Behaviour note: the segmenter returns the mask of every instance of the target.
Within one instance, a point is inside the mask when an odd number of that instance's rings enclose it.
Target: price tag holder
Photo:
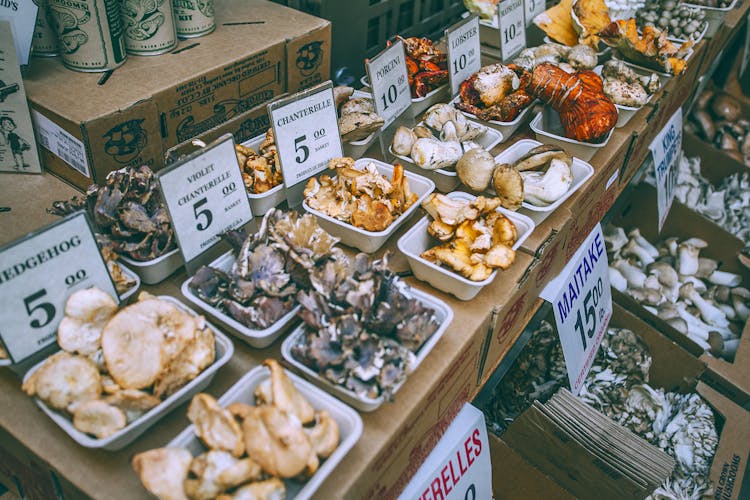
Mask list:
[[[458,94],[461,83],[467,79],[473,74],[481,69],[481,49],[479,33],[479,19],[475,14],[445,30],[445,35],[448,45],[449,78],[452,96]]]
[[[476,500],[492,498],[492,470],[486,424],[483,413],[469,403],[465,403],[432,451],[400,495],[398,500],[427,499],[460,500]]]
[[[0,249],[0,334],[0,338],[12,362],[17,364],[56,342],[57,328],[64,315],[64,305],[69,295],[74,291],[94,286],[118,299],[116,290],[97,244],[87,217],[82,210]]]
[[[546,4],[545,0],[525,0],[525,14],[526,28],[533,24],[533,21],[536,16],[542,13],[546,10]]]
[[[743,56],[738,77],[741,79],[745,73],[745,72],[750,61],[750,13],[747,17],[746,32],[746,36],[745,40]]]
[[[501,56],[504,62],[509,62],[522,50],[526,47],[526,36],[525,9],[524,0],[502,0],[498,5],[498,20],[501,52]]]
[[[344,156],[339,132],[337,112],[334,101],[331,80],[304,91],[268,104],[268,111],[274,134],[289,206],[294,207],[302,203],[305,181],[326,169],[331,159]]]
[[[597,225],[558,276],[548,284],[542,292],[541,297],[552,303],[558,333],[560,338],[572,392],[577,395],[591,367],[612,315],[612,301],[608,273],[608,265],[601,224]]]
[[[236,155],[231,134],[225,134],[212,143],[157,173],[164,200],[171,218],[178,244],[185,260],[187,272],[192,274],[199,265],[215,252],[209,253],[220,240],[219,235],[229,230],[240,228],[253,219],[249,201]]]
[[[375,106],[377,114],[383,118],[385,122],[383,128],[386,128],[392,123],[411,106],[411,91],[409,86],[404,47],[402,42],[398,40],[375,57],[365,61],[366,69],[373,93]]]
[[[654,139],[649,147],[654,163],[657,192],[658,222],[659,232],[661,230],[670,210],[674,197],[674,188],[677,176],[677,165],[682,147],[682,109],[680,107]]]

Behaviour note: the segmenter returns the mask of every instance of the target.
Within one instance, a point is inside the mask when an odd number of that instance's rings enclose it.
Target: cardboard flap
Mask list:
[[[514,421],[503,435],[503,439],[522,457],[576,496],[583,499],[589,498],[594,499],[606,498],[610,500],[621,499],[643,498],[651,492],[635,483],[595,457],[581,445],[568,437],[564,431],[553,423],[539,410],[532,406]]]
[[[748,460],[750,456],[750,412],[738,406],[716,390],[700,381],[696,387],[696,392],[722,416],[724,421],[720,434],[720,440],[711,467],[711,476],[715,493],[714,498],[737,500],[750,497],[749,485],[743,485],[748,468]]]

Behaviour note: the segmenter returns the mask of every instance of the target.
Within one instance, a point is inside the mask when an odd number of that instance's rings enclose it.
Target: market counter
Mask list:
[[[455,317],[441,340],[395,396],[395,403],[386,403],[374,412],[361,414],[364,425],[363,436],[318,491],[317,498],[389,498],[397,496],[442,435],[464,402],[471,401],[515,342],[538,307],[540,290],[556,274],[591,228],[613,204],[648,153],[649,142],[658,131],[656,124],[665,122],[683,101],[666,99],[661,105],[643,107],[626,127],[615,132],[611,143],[593,158],[594,176],[560,208],[565,217],[550,216],[537,226],[538,237],[518,252],[516,263],[472,300],[465,303],[409,277],[409,284],[439,297],[452,307]],[[47,498],[59,493],[67,499],[84,495],[96,498],[148,498],[130,464],[130,459],[135,453],[165,445],[187,426],[186,405],[177,408],[130,445],[117,452],[90,450],[77,445],[38,408],[32,399],[22,393],[18,376],[10,370],[0,370],[0,440],[6,453],[0,454],[0,482],[14,475],[23,483],[29,497]],[[51,175],[21,177],[4,174],[0,176],[0,206],[10,206],[10,212],[0,212],[0,245],[5,243],[57,219],[44,211],[55,200],[67,199],[78,192]],[[218,397],[251,368],[269,356],[280,360],[279,342],[261,351],[234,339],[235,353],[227,365],[220,370],[206,391]],[[729,32],[713,41],[702,42],[696,49],[696,67],[704,67],[706,55],[715,52],[714,44],[734,38],[741,23],[723,26],[720,33]],[[690,78],[674,78],[660,94],[688,98],[698,86],[697,72]],[[180,287],[186,276],[183,270],[156,286],[142,286],[142,290],[181,298]],[[407,270],[404,258],[395,250],[392,264],[399,271]],[[408,228],[402,226],[385,247],[394,251],[397,239]],[[749,4],[747,0],[734,18],[742,20]],[[496,154],[508,146],[508,142],[492,150]]]

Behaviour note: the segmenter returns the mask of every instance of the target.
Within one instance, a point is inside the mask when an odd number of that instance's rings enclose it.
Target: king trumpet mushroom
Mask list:
[[[701,297],[695,288],[692,282],[688,282],[680,287],[680,297],[689,301],[699,309],[701,317],[711,326],[726,327],[730,324],[723,311]]]
[[[678,245],[677,257],[678,261],[678,273],[686,276],[695,275],[699,268],[699,258],[698,256],[701,249],[705,248],[707,244],[705,241],[698,238],[691,238],[684,241]]]

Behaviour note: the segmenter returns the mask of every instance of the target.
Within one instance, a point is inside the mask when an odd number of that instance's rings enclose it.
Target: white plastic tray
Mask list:
[[[331,382],[324,378],[292,356],[292,348],[298,341],[304,333],[305,324],[301,324],[282,343],[281,352],[284,359],[302,373],[304,377],[316,384],[321,386],[347,403],[361,411],[366,412],[374,411],[385,402],[384,397],[370,398],[357,395],[352,391]],[[439,326],[435,333],[427,340],[415,354],[416,358],[410,372],[415,371],[440,339],[453,319],[453,311],[445,302],[429,294],[410,287],[410,294],[427,307],[434,309],[436,318]]]
[[[394,220],[388,228],[379,232],[371,232],[341,221],[309,207],[305,200],[303,204],[304,209],[318,218],[319,225],[330,234],[341,239],[341,243],[358,249],[366,253],[374,253],[384,244],[395,230],[407,220],[422,202],[425,197],[435,189],[435,185],[433,181],[424,177],[405,170],[404,175],[408,179],[410,190],[418,196],[417,200],[403,213]],[[374,163],[377,167],[378,172],[390,180],[395,166],[370,158],[362,158],[355,161],[355,167],[361,170],[369,163]]]
[[[270,327],[260,330],[249,328],[219,309],[209,304],[194,294],[189,286],[192,276],[183,282],[181,289],[183,296],[189,301],[204,311],[231,333],[255,348],[264,348],[270,345],[280,336],[295,319],[300,306],[297,305]],[[208,266],[229,272],[235,261],[233,253],[229,251],[211,262]]]
[[[709,39],[714,36],[724,21],[727,14],[736,6],[737,0],[734,0],[728,7],[724,8],[710,7],[693,4],[686,2],[682,2],[682,5],[694,8],[698,8],[705,11],[706,15],[704,20],[708,21],[708,26],[704,36]]]
[[[535,104],[536,100],[532,100],[529,104],[513,121],[503,122],[494,120],[486,121],[478,119],[474,114],[463,111],[460,112],[473,121],[486,125],[500,132],[501,136],[501,142],[503,142],[512,136],[513,133],[518,129],[530,110]],[[456,103],[460,101],[460,95],[457,95],[450,103],[455,106]]]
[[[141,284],[141,280],[137,273],[132,270],[119,261],[118,264],[122,271],[123,275],[131,280],[135,281],[135,284],[130,288],[120,295],[120,300],[123,304],[128,302],[130,298],[134,296],[139,289]]]
[[[600,149],[606,146],[609,141],[614,130],[614,128],[610,131],[603,142],[599,143],[588,143],[568,138],[562,135],[562,127],[559,122],[559,114],[550,108],[545,106],[532,120],[529,127],[534,131],[537,140],[547,144],[553,144],[562,147],[569,153],[586,161],[590,160]],[[545,114],[547,114],[548,123],[545,123]]]
[[[435,288],[451,294],[461,300],[470,300],[478,294],[482,288],[494,280],[498,271],[494,271],[485,281],[472,281],[447,268],[431,262],[421,257],[421,253],[440,243],[427,233],[427,227],[430,222],[430,217],[426,216],[419,221],[406,233],[399,239],[397,245],[400,251],[405,255],[415,277],[430,284]],[[499,207],[497,210],[510,219],[516,226],[518,237],[512,249],[517,250],[532,232],[535,226],[534,222],[527,216]],[[452,199],[459,200],[472,200],[476,196],[463,192],[454,192],[447,195]]]
[[[553,203],[545,206],[535,205],[525,201],[522,203],[522,207],[529,210],[539,212],[551,212],[556,209],[563,203],[587,181],[594,174],[594,168],[588,163],[574,156],[571,168],[573,176],[573,181],[569,189],[565,195]],[[497,164],[506,163],[512,164],[529,151],[534,148],[542,145],[541,142],[529,139],[523,139],[518,141],[494,158]],[[493,196],[495,195],[494,191],[490,190]]]
[[[616,124],[616,128],[620,128],[626,125],[635,114],[638,111],[643,108],[643,106],[633,107],[620,105],[615,103],[618,113],[618,119]],[[644,76],[648,76],[655,73],[658,75],[658,72],[654,71],[644,71],[639,69],[631,68],[638,74]],[[603,65],[600,65],[593,69],[600,77],[603,70]],[[651,102],[656,92],[651,94],[646,104]],[[661,76],[659,76],[659,88],[657,91],[663,86]]]
[[[289,479],[284,480],[288,499],[304,500],[310,498],[361,437],[363,425],[361,418],[357,412],[289,371],[284,370],[295,386],[316,410],[326,410],[338,424],[340,441],[335,451],[321,463],[320,467],[311,478],[304,483]],[[234,402],[255,405],[254,398],[255,388],[270,377],[270,372],[264,365],[252,369],[241,378],[218,399],[219,406],[226,407]],[[194,426],[190,425],[172,440],[167,446],[186,449],[196,456],[207,450],[195,435]]]
[[[205,369],[201,374],[149,411],[120,430],[104,439],[98,439],[76,429],[69,418],[50,408],[38,398],[34,398],[38,406],[65,432],[80,445],[87,448],[99,448],[112,451],[121,449],[129,444],[169,412],[189,399],[209,385],[219,368],[228,362],[233,354],[234,348],[230,339],[223,334],[211,324],[207,322],[207,326],[213,330],[215,337],[215,345],[216,353],[214,363]],[[198,316],[195,312],[185,306],[175,298],[168,296],[158,296],[158,298],[169,302],[193,316]],[[24,382],[44,364],[44,360],[30,369],[23,378]]]
[[[382,129],[382,128],[376,132],[374,132],[367,137],[361,140],[348,142],[342,142],[344,155],[356,159],[362,157],[376,140]],[[373,98],[371,93],[359,90],[355,90],[352,96],[354,98]]]
[[[146,261],[137,261],[126,256],[121,255],[118,259],[139,276],[143,284],[152,285],[161,282],[183,266],[184,260],[178,248],[177,247],[157,258]]]
[[[261,216],[287,199],[284,189],[284,184],[283,182],[278,185],[263,193],[258,194],[248,193],[252,214],[255,216]],[[242,145],[254,149],[258,154],[260,146],[265,139],[265,133],[248,140],[242,143]]]
[[[460,183],[454,166],[449,169],[443,169],[429,170],[416,166],[411,158],[403,155],[394,154],[391,144],[388,151],[401,161],[405,169],[416,173],[432,180],[435,184],[436,189],[444,193],[454,190]],[[504,140],[502,134],[497,130],[487,127],[486,132],[473,141],[488,151]],[[476,125],[481,125],[477,121],[469,120]],[[418,124],[423,126],[423,121]]]
[[[450,91],[449,84],[447,83],[434,89],[423,97],[412,97],[411,102],[412,102],[411,107],[414,116],[417,116],[424,111],[433,105],[441,102],[445,102],[450,96]],[[370,89],[369,80],[367,74],[361,77],[360,81],[364,88]]]

